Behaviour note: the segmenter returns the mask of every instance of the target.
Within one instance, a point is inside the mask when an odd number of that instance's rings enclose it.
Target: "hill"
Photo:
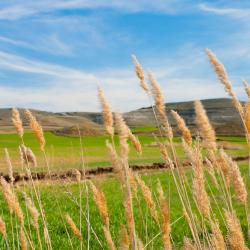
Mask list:
[[[49,130],[59,134],[77,136],[78,134],[78,125],[82,135],[97,135],[103,133],[102,118],[101,113],[95,112],[65,112],[57,113],[35,110],[31,110],[33,113],[41,123],[45,130]],[[233,106],[231,99],[225,98],[221,98],[219,99],[213,99],[201,100],[206,110],[210,120],[217,133],[221,135],[244,135],[243,129],[239,115]],[[170,122],[174,129],[176,129],[176,124],[170,113],[172,109],[178,112],[185,120],[187,124],[194,133],[195,131],[195,114],[193,101],[184,102],[170,103],[165,105]],[[152,127],[156,126],[154,116],[151,107],[145,107],[130,112],[124,113],[124,117],[127,123],[130,127]],[[11,109],[0,109],[0,132],[3,132],[13,130],[11,119]],[[28,125],[24,115],[24,111],[20,109],[21,115],[24,121],[24,125]]]

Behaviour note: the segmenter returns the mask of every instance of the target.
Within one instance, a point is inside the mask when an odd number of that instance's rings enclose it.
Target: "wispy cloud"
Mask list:
[[[96,78],[91,74],[84,73],[84,72],[69,68],[59,65],[47,63],[42,62],[25,58],[20,56],[16,56],[16,55],[4,52],[0,52],[0,68],[5,69],[9,69],[9,70],[25,72],[29,73],[42,74],[53,76],[61,78],[70,79],[80,80],[84,81],[89,80],[95,80]]]
[[[32,75],[38,74],[48,76],[46,85],[40,84],[39,89],[35,86],[21,87],[8,87],[7,83],[0,85],[0,90],[2,98],[1,103],[5,106],[29,107],[53,111],[73,111],[77,110],[94,111],[100,110],[96,95],[96,88],[97,84],[101,85],[105,90],[112,107],[120,111],[127,111],[149,105],[144,92],[140,89],[139,84],[132,67],[123,69],[119,68],[92,73],[85,72],[59,65],[33,60],[10,54],[5,52],[0,52],[0,70],[10,70],[14,72],[25,72],[27,78],[32,78]],[[162,85],[163,91],[166,93],[168,102],[208,98],[226,96],[222,86],[218,89],[218,83],[211,79],[204,80],[198,76],[189,78],[185,75],[181,76],[186,69],[195,68],[199,63],[199,68],[205,67],[197,60],[190,61],[188,57],[185,61],[185,65],[181,64],[180,61],[176,64],[166,62],[154,72],[156,77]],[[191,89],[194,91],[182,91],[187,89]],[[151,62],[153,67],[156,62]]]
[[[2,3],[2,7],[0,11],[0,19],[14,20],[41,13],[48,13],[53,11],[64,10],[77,9],[79,10],[84,9],[88,9],[105,8],[114,9],[125,12],[150,12],[155,11],[165,13],[175,13],[178,11],[183,9],[183,6],[188,7],[188,1],[168,0],[169,1],[161,0],[157,0],[153,1],[147,0],[134,1],[118,0],[98,0],[94,1],[90,0],[58,0],[50,1],[46,0],[42,1],[36,1],[28,0],[20,4],[20,1],[11,1],[13,2],[5,1]]]
[[[240,19],[243,18],[249,18],[250,14],[250,9],[246,8],[235,8],[219,7],[213,6],[206,4],[203,3],[203,4],[198,5],[201,10],[207,12],[212,13],[218,15],[223,15],[231,17]]]

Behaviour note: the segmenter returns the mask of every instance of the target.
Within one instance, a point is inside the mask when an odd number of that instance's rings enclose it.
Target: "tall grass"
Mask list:
[[[191,178],[187,174],[184,166],[176,153],[176,146],[173,142],[173,131],[166,114],[164,96],[159,84],[154,77],[152,72],[148,72],[147,80],[143,69],[137,58],[133,56],[136,74],[144,91],[154,103],[152,108],[159,131],[160,138],[156,138],[163,159],[169,167],[168,172],[175,186],[181,208],[179,220],[184,219],[190,230],[182,240],[183,249],[227,249],[240,250],[247,249],[250,235],[249,226],[249,213],[248,192],[239,168],[236,162],[217,145],[215,132],[200,101],[194,103],[199,136],[192,136],[183,118],[176,111],[171,112],[182,134],[182,146],[190,162],[192,174]],[[161,249],[174,249],[180,246],[173,239],[172,225],[177,222],[171,220],[171,193],[168,189],[168,201],[162,187],[162,183],[158,179],[157,192],[153,191],[139,174],[135,174],[129,167],[129,140],[138,153],[142,154],[142,148],[139,140],[131,131],[124,121],[122,114],[118,113],[113,114],[103,91],[99,87],[98,94],[103,114],[105,128],[110,138],[106,143],[115,177],[118,181],[123,200],[122,217],[120,224],[120,232],[112,230],[112,218],[109,213],[109,208],[113,204],[108,204],[105,194],[98,185],[89,180],[76,169],[75,173],[79,195],[75,197],[70,190],[66,179],[60,183],[72,202],[78,209],[77,215],[68,210],[66,214],[62,214],[62,207],[55,193],[54,202],[61,218],[57,221],[63,225],[67,236],[64,242],[68,249],[73,249],[73,241],[78,241],[78,249],[92,249],[90,242],[90,237],[94,237],[99,249],[154,249],[154,242],[161,237]],[[13,123],[20,138],[21,163],[29,177],[32,191],[30,197],[24,192],[25,207],[21,207],[18,195],[20,189],[15,186],[11,161],[8,150],[4,150],[8,167],[10,184],[1,176],[2,191],[9,213],[0,217],[0,232],[6,249],[54,249],[53,232],[44,208],[45,204],[41,197],[40,186],[32,179],[31,166],[37,164],[32,150],[25,146],[23,137],[24,131],[18,109],[13,109]],[[223,65],[211,51],[206,50],[208,57],[214,68],[219,79],[224,85],[242,119],[246,132],[246,137],[249,144],[249,114],[248,103],[245,107],[238,101]],[[46,143],[41,125],[28,109],[26,115],[39,143],[47,165],[47,170],[50,175],[50,165],[46,155]],[[236,206],[242,206],[245,212],[244,217],[241,221],[245,220],[248,227],[248,232],[243,233],[240,221],[235,210]],[[100,217],[100,221],[90,216],[89,200],[92,196]],[[80,133],[81,167],[85,170],[84,152]],[[98,223],[105,237],[101,237],[95,230],[94,223]],[[114,135],[115,131],[119,138],[119,148],[114,144]],[[221,231],[222,225],[217,221],[222,221],[228,232]],[[5,218],[11,221],[10,227],[6,227]],[[151,234],[153,227],[159,233]],[[83,237],[83,231],[87,231],[87,238]],[[248,87],[245,82],[246,93],[249,94]],[[214,187],[220,195],[214,195]],[[114,235],[120,238],[118,242],[114,239]],[[79,216],[79,220],[75,220],[75,216]],[[209,175],[213,182],[207,179]],[[216,203],[216,208],[210,205]],[[116,202],[115,198],[112,203]]]

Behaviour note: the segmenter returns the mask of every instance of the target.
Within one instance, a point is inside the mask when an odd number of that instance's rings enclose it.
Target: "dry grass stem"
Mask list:
[[[40,145],[40,148],[43,152],[45,149],[45,145],[46,143],[45,138],[43,132],[42,126],[41,126],[33,115],[30,110],[25,110],[25,113],[28,119],[29,123],[29,124],[35,135]]]
[[[25,193],[23,193],[25,200],[26,205],[30,214],[31,214],[31,219],[32,217],[31,224],[38,230],[39,228],[39,215],[40,217],[39,211],[38,211],[30,197]]]
[[[149,91],[149,89],[145,81],[145,78],[144,71],[141,65],[137,59],[135,55],[132,55],[132,57],[133,63],[135,67],[135,71],[138,78],[139,78],[141,87],[147,92]]]
[[[15,180],[14,176],[13,175],[13,168],[9,154],[8,150],[7,149],[6,147],[5,149],[5,158],[8,168],[8,173],[10,180],[11,184],[13,185],[13,184]]]
[[[129,139],[131,140],[132,144],[137,152],[138,153],[141,155],[142,153],[142,147],[140,142],[138,138],[139,137],[136,137],[129,129]]]
[[[250,100],[250,86],[247,81],[243,79],[242,81],[244,86],[245,91],[248,97],[249,102]]]
[[[102,89],[100,88],[98,88],[98,94],[100,103],[102,107],[102,111],[104,123],[105,128],[107,132],[110,136],[112,136],[114,135],[113,120],[113,116],[111,111],[110,108],[109,104],[106,98]]]
[[[128,233],[126,227],[123,225],[122,224],[120,231],[120,243],[119,250],[129,250],[129,247],[130,245]]]
[[[236,216],[233,212],[230,212],[226,211],[225,214],[225,216],[229,231],[229,235],[228,238],[232,249],[235,250],[246,250],[247,248],[245,244],[244,238],[240,224],[240,223]]]
[[[65,218],[65,219],[67,223],[70,227],[73,233],[78,239],[82,240],[82,236],[80,231],[76,225],[73,220],[68,213],[67,215],[66,213]]]
[[[16,129],[18,134],[20,137],[21,138],[23,137],[24,131],[22,121],[20,117],[19,111],[15,108],[13,108],[12,111],[12,119],[13,125],[14,125]]]
[[[209,149],[215,151],[217,150],[216,142],[216,138],[214,130],[210,123],[205,110],[201,102],[199,101],[195,101],[195,105],[196,121],[199,131],[204,141],[205,146]]]
[[[159,200],[161,212],[161,219],[162,219],[161,223],[162,237],[164,246],[164,250],[165,249],[171,250],[172,248],[170,236],[171,229],[170,218],[168,207],[164,194],[162,187],[159,181],[158,180],[157,189],[159,196]]]
[[[212,244],[215,250],[225,250],[226,248],[226,247],[223,236],[220,230],[219,226],[217,222],[211,222],[212,236]]]
[[[244,115],[244,119],[246,130],[248,137],[249,139],[250,135],[250,103],[249,101],[245,104]]]
[[[104,193],[97,188],[91,181],[90,184],[90,185],[92,189],[94,197],[94,200],[99,210],[99,212],[101,216],[103,223],[108,229],[109,227],[109,220],[108,209],[106,199]]]
[[[198,250],[198,249],[192,242],[189,238],[185,237],[184,236],[183,249],[186,250]]]
[[[192,136],[190,131],[186,125],[186,124],[183,118],[175,111],[171,110],[171,112],[173,116],[176,121],[176,123],[178,127],[182,133],[183,138],[188,145],[191,146],[192,144]]]
[[[220,62],[216,56],[211,50],[207,49],[206,48],[206,52],[210,62],[214,69],[219,79],[224,86],[227,93],[232,97],[233,103],[235,107],[243,118],[243,108],[241,104],[238,100],[233,90],[232,85],[229,79],[225,67],[224,69],[224,65]]]
[[[27,147],[22,144],[20,147],[20,151],[22,162],[23,162],[27,165],[29,165],[30,162],[35,168],[37,166],[37,162],[36,157],[32,150],[31,149]]]
[[[162,91],[159,84],[158,83],[153,76],[152,72],[149,72],[148,75],[151,86],[156,108],[160,116],[160,119],[164,127],[164,130],[168,137],[172,139],[173,135],[172,129],[168,121],[168,119],[166,113],[164,98]]]
[[[1,216],[0,217],[0,232],[4,239],[8,238],[7,237],[6,225],[5,222]]]
[[[127,162],[128,158],[129,148],[127,141],[128,140],[129,132],[128,128],[123,118],[121,113],[115,113],[115,122],[119,137],[120,143],[121,152],[120,154],[123,161],[123,162]]]
[[[142,191],[143,196],[149,209],[152,216],[157,222],[158,220],[158,214],[156,208],[155,202],[154,202],[151,190],[149,188],[141,178],[137,175],[136,174],[136,179]]]
[[[76,169],[74,170],[75,174],[76,180],[79,184],[81,182],[81,178],[82,176],[79,170]]]
[[[4,197],[9,209],[12,214],[13,211],[20,221],[22,225],[24,221],[24,216],[17,198],[15,194],[12,190],[10,186],[2,176],[0,179],[0,180],[3,190]]]
[[[103,226],[103,229],[104,233],[108,246],[110,250],[115,250],[116,248],[111,235],[109,228],[105,226]]]
[[[21,227],[20,234],[20,240],[21,246],[21,250],[28,250],[28,242],[24,231],[23,227]]]

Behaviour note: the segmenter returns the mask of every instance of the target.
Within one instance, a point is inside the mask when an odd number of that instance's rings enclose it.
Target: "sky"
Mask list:
[[[148,98],[141,89],[132,64],[131,55],[135,54],[143,66],[145,70],[151,69],[163,90],[166,102],[172,102],[223,97],[227,96],[222,86],[217,79],[210,65],[204,52],[205,48],[210,48],[224,64],[238,96],[242,100],[246,99],[242,85],[242,79],[250,80],[250,1],[211,0],[207,1],[191,0],[136,0],[36,0],[0,0],[0,108],[11,107],[33,108],[50,111],[100,111],[100,106],[97,97],[97,86],[102,87],[109,101],[113,111],[127,111],[149,106]]]

